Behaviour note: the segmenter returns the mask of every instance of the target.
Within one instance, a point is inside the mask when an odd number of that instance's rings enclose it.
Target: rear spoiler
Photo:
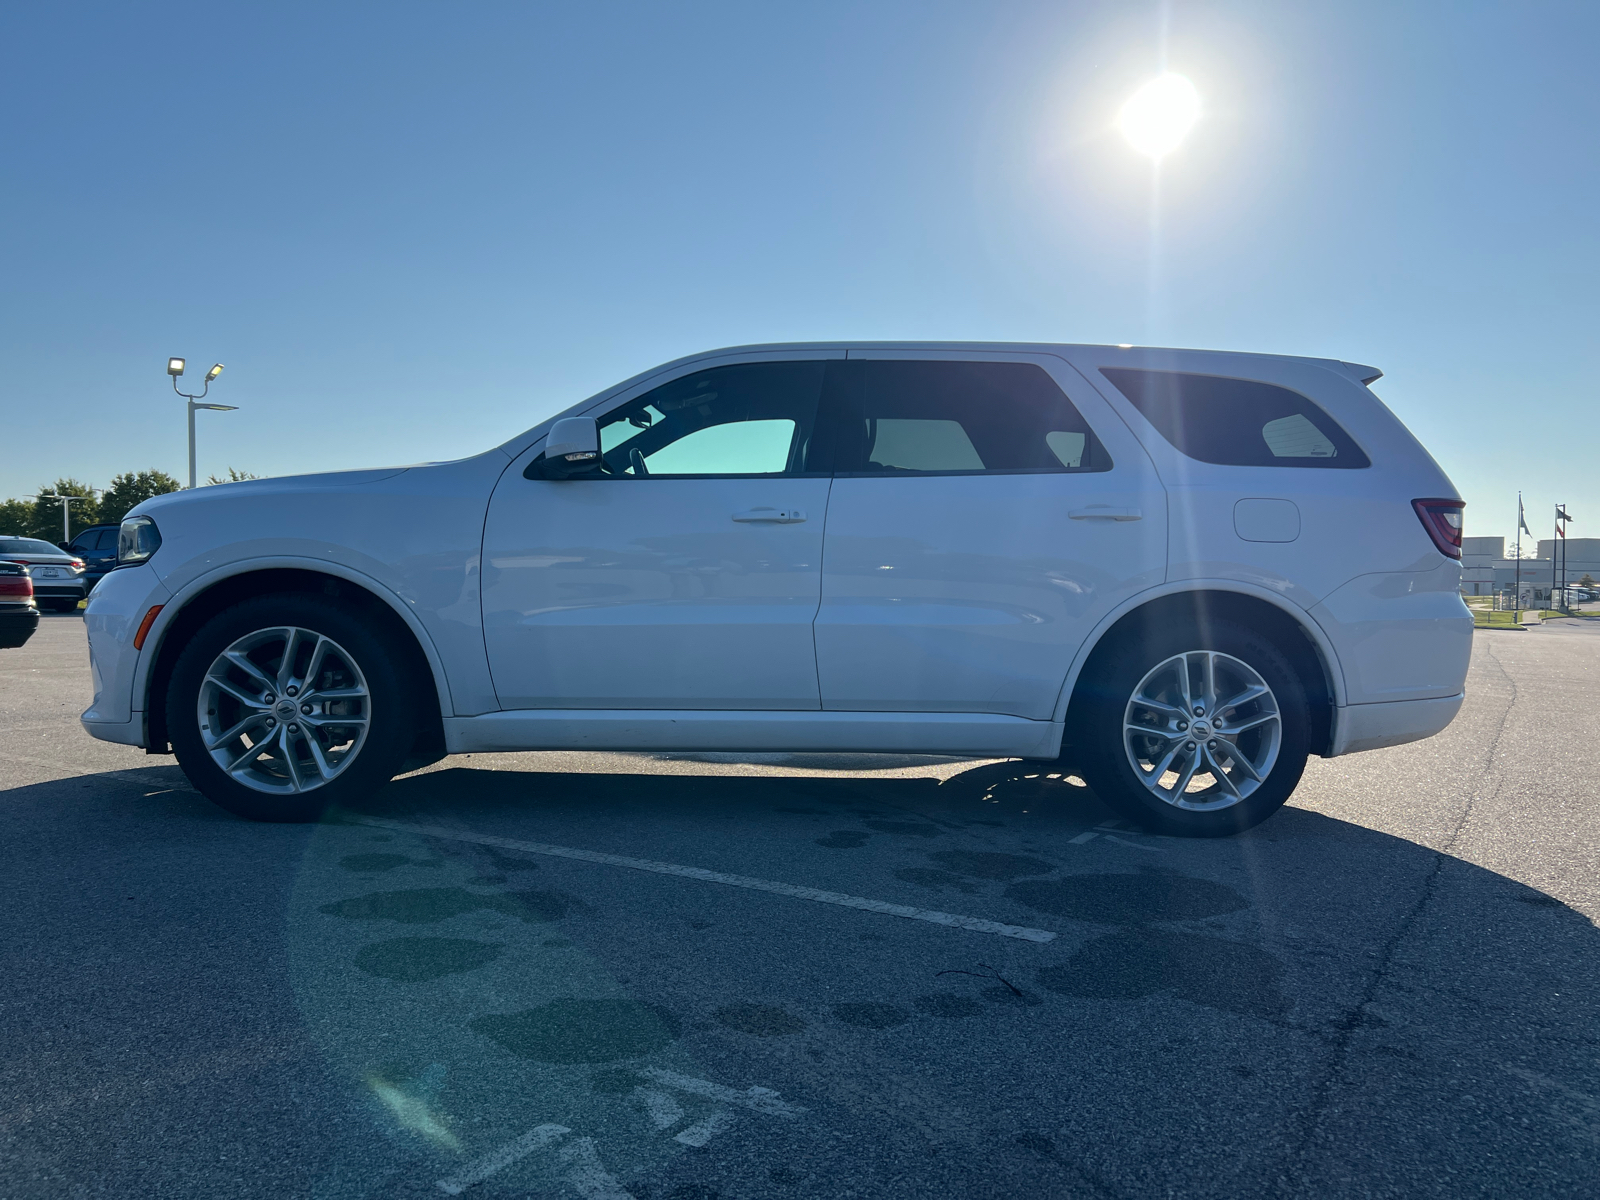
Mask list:
[[[1341,365],[1347,369],[1364,385],[1369,385],[1383,377],[1383,372],[1377,368],[1345,361],[1341,361]]]

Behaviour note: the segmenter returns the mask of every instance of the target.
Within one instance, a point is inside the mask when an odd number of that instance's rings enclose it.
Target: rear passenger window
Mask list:
[[[1132,403],[1166,440],[1187,456],[1218,465],[1273,466],[1358,469],[1371,466],[1368,457],[1327,413],[1301,393],[1264,382],[1187,373],[1103,367],[1102,374]]]
[[[930,474],[1109,470],[1110,460],[1077,410],[1043,369],[1028,363],[869,360],[849,362],[845,372],[849,397],[841,417],[841,434],[835,448],[837,471],[849,474]]]

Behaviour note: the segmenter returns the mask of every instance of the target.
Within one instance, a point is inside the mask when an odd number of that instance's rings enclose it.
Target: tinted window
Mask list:
[[[848,363],[837,398],[840,434],[835,449],[837,469],[843,473],[885,474],[1023,471],[1100,471],[1110,469],[1110,460],[1074,406],[1040,366],[1022,363],[902,361],[868,360]]]
[[[683,377],[643,395],[600,418],[601,450],[607,472],[621,477],[750,475],[796,473],[805,468],[806,452],[814,426],[827,363],[820,361],[744,364],[715,368]]]
[[[1116,386],[1170,444],[1192,458],[1219,465],[1366,468],[1371,461],[1336,422],[1307,397],[1286,388],[1257,381],[1174,372],[1104,367],[1102,374]]]

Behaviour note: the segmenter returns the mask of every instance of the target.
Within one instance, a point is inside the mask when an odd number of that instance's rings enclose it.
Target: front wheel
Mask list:
[[[1114,651],[1090,684],[1086,780],[1111,807],[1155,832],[1180,836],[1225,836],[1254,826],[1277,810],[1298,785],[1308,754],[1309,713],[1305,690],[1288,661],[1271,641],[1244,627],[1216,625],[1206,630],[1172,630],[1128,642]]]
[[[262,597],[226,609],[202,626],[177,660],[167,697],[167,732],[181,767],[197,789],[224,809],[252,820],[287,822],[316,820],[331,804],[351,802],[375,790],[397,773],[412,742],[414,706],[407,704],[406,680],[393,650],[361,615],[316,596],[294,594]]]

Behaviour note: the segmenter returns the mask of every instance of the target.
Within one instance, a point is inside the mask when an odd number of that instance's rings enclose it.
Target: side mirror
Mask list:
[[[57,545],[61,550],[71,553],[75,553],[69,543],[65,542],[58,542]]]
[[[595,472],[601,464],[597,421],[592,418],[565,418],[555,423],[547,436],[544,452],[531,463],[525,472],[525,477],[558,480]]]

